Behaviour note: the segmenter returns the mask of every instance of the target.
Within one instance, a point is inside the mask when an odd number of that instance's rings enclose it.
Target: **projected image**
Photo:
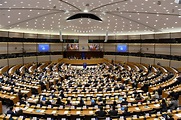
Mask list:
[[[89,44],[88,46],[89,50],[99,50],[100,48],[99,44]]]
[[[67,44],[67,50],[78,50],[79,49],[79,45],[77,44]]]
[[[49,44],[38,44],[38,52],[48,52],[49,50]]]
[[[117,52],[127,52],[127,45],[125,44],[118,44],[117,47]]]

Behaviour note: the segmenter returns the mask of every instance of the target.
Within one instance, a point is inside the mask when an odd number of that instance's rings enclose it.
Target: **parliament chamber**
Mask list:
[[[181,7],[180,0],[90,0],[30,0],[1,0],[0,3],[0,98],[0,120],[181,120],[181,51]]]

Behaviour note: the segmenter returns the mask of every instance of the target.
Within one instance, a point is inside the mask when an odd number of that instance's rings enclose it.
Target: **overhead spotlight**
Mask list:
[[[176,5],[177,4],[181,4],[181,0],[175,0]]]
[[[82,12],[87,13],[88,13],[88,10],[86,9]]]

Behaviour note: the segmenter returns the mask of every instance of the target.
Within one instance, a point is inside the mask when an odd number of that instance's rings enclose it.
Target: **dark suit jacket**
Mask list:
[[[109,113],[110,116],[118,116],[118,111],[116,110],[110,110]]]
[[[106,117],[106,114],[108,114],[104,111],[96,111],[95,114],[99,117]]]

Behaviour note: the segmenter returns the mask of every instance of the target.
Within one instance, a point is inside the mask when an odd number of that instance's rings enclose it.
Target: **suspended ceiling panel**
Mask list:
[[[157,33],[174,32],[181,32],[181,4],[177,4],[172,0],[0,0],[0,17],[1,15],[0,24],[0,30],[6,31],[19,32],[33,33],[54,34],[58,35],[60,30],[63,35],[105,35],[108,30],[109,35],[149,34]],[[103,22],[88,18],[78,18],[73,20],[67,21],[67,18],[79,13],[88,13],[93,14],[100,18]]]

